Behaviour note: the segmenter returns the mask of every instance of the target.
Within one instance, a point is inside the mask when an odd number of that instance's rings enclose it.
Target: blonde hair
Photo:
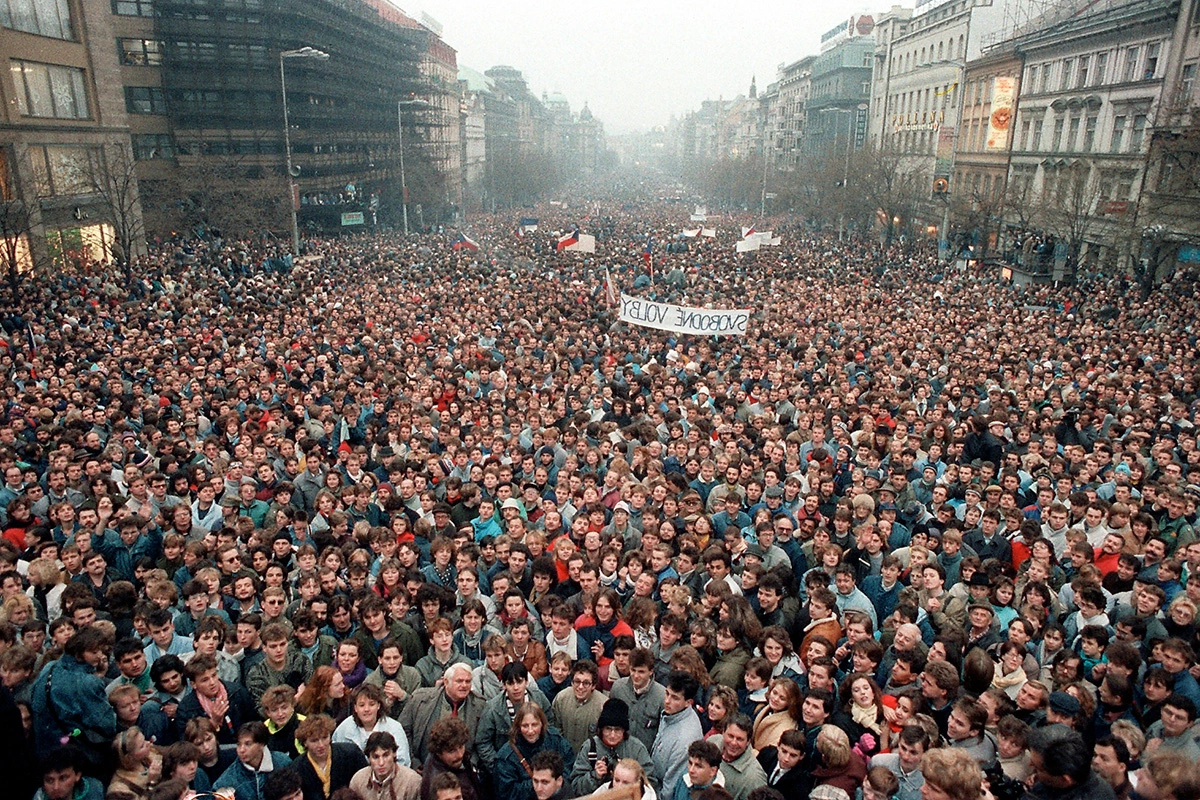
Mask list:
[[[1111,735],[1124,741],[1132,757],[1139,758],[1146,747],[1146,736],[1139,726],[1128,720],[1118,720],[1111,725]]]
[[[38,558],[29,563],[28,576],[34,585],[51,587],[64,581],[62,570],[53,559],[45,558]]]
[[[851,746],[849,738],[845,731],[834,725],[825,724],[821,727],[816,740],[816,747],[822,757],[825,764],[832,769],[840,769],[849,763],[851,755]]]
[[[984,776],[975,758],[964,750],[950,747],[929,750],[924,756],[921,763],[921,770],[926,782],[959,800],[980,800]]]

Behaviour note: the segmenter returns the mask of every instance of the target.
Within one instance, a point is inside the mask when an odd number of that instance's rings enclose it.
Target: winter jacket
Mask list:
[[[510,701],[505,693],[501,692],[486,703],[481,713],[475,733],[474,751],[482,769],[489,773],[494,767],[498,753],[509,740],[512,725],[518,706]],[[545,711],[550,710],[550,703],[542,692],[534,686],[527,688],[526,701],[534,703]]]
[[[405,699],[391,701],[385,713],[394,718],[399,718],[405,705],[414,692],[421,687],[421,679],[420,674],[415,668],[403,663],[396,675],[392,677],[385,676],[379,667],[371,672],[363,683],[376,685],[382,688],[390,679],[399,684],[406,694]]]
[[[662,685],[652,680],[646,690],[640,694],[635,691],[630,678],[622,678],[615,681],[609,693],[610,697],[624,701],[628,707],[630,716],[630,734],[640,740],[649,752],[657,735],[665,697],[665,691]]]
[[[252,770],[240,761],[235,761],[213,783],[213,789],[234,788],[236,800],[263,800],[263,786],[267,778],[272,772],[288,768],[291,764],[291,759],[283,753],[270,751],[271,769],[266,771]]]
[[[454,712],[443,688],[439,687],[418,689],[410,695],[399,720],[407,733],[414,763],[423,763],[429,755],[427,748],[428,735],[437,720]],[[456,708],[457,714],[467,725],[468,729],[475,730],[482,710],[482,701],[474,695],[470,695]]]
[[[239,685],[222,682],[228,695],[229,707],[224,720],[217,733],[218,741],[222,744],[237,744],[237,731],[243,723],[257,720],[256,707],[247,692]],[[189,691],[179,704],[175,718],[176,728],[182,731],[190,719],[209,716],[204,710],[195,691]]]
[[[767,777],[762,767],[757,760],[757,755],[752,747],[747,747],[744,753],[733,761],[723,761],[720,768],[721,772],[725,777],[725,788],[733,796],[734,800],[744,800],[753,789],[763,786],[767,783]]]
[[[289,648],[283,669],[278,671],[272,669],[264,658],[247,670],[245,686],[255,704],[260,702],[264,693],[270,688],[280,685],[287,685],[296,690],[303,684],[307,684],[313,673],[313,667],[309,658],[298,651]]]
[[[89,665],[65,654],[60,659],[45,666],[34,682],[31,693],[31,710],[37,723],[34,727],[36,751],[42,756],[60,745],[63,737],[69,736],[86,751],[105,757],[111,750],[111,743],[118,730],[116,715],[106,696],[104,680],[96,675]]]
[[[703,738],[704,733],[699,716],[691,706],[671,716],[664,713],[661,719],[658,733],[651,751],[656,774],[661,777],[661,786],[667,787],[676,786],[681,776],[686,773],[688,747],[692,742]]]
[[[558,752],[562,756],[564,765],[574,762],[574,753],[569,743],[555,728],[548,728],[538,742],[531,744],[518,734],[516,748],[511,741],[505,744],[498,752],[493,773],[495,782],[495,797],[505,800],[535,800],[530,773],[526,768],[537,754],[544,751]]]
[[[356,745],[345,743],[332,743],[330,755],[330,792],[326,794],[323,784],[307,755],[300,756],[293,765],[293,770],[299,774],[303,791],[304,800],[326,800],[338,789],[349,785],[352,778],[363,768],[368,766],[367,759]]]
[[[391,777],[381,784],[375,781],[370,766],[358,771],[350,781],[349,787],[363,800],[418,800],[420,795],[421,775],[413,769],[399,765]]]
[[[628,758],[639,761],[651,785],[658,785],[657,775],[653,761],[647,748],[639,739],[629,736],[615,748],[609,748],[598,735],[588,738],[578,752],[568,778],[574,795],[590,794],[596,790],[602,782],[595,774],[595,765],[600,760],[606,760],[609,766],[609,781],[614,765],[621,759]]]

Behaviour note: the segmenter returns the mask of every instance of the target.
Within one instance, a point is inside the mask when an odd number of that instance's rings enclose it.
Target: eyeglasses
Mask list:
[[[595,684],[591,679],[586,678],[576,677],[572,682],[573,685],[583,688],[589,687]]]

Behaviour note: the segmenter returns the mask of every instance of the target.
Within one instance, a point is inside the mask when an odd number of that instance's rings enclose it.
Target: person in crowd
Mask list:
[[[467,724],[459,716],[446,716],[437,720],[430,730],[426,747],[428,752],[420,772],[422,777],[420,791],[421,800],[435,800],[436,794],[433,787],[439,776],[446,775],[454,777],[458,782],[463,800],[480,800],[485,797],[479,775],[473,765],[468,749],[471,737]]]
[[[287,770],[292,761],[286,754],[268,749],[269,734],[265,725],[257,721],[250,721],[242,724],[237,731],[236,760],[212,782],[215,793],[224,788],[232,789],[236,800],[257,800],[263,796],[264,783],[272,773]]]
[[[557,753],[566,761],[574,761],[574,752],[563,736],[550,725],[542,708],[534,703],[525,703],[518,708],[511,727],[508,742],[498,751],[495,762],[495,785],[498,796],[529,800],[534,794],[527,766],[538,753],[549,751]]]
[[[623,700],[611,698],[605,702],[596,725],[596,733],[587,739],[577,753],[569,777],[572,790],[577,796],[594,792],[599,785],[612,778],[612,772],[618,762],[627,758],[639,763],[641,772],[653,784],[655,780],[655,768],[648,750],[641,740],[632,735],[629,707]]]
[[[368,761],[368,766],[361,769],[350,779],[349,787],[363,800],[417,800],[420,794],[421,775],[401,762],[396,741],[390,732],[374,731],[367,739],[363,749]]]
[[[75,746],[67,745],[51,750],[42,761],[42,776],[41,785],[33,796],[34,800],[103,800],[105,792],[103,784],[96,778],[85,775],[87,760],[83,753]]]
[[[340,723],[333,734],[333,743],[348,743],[356,745],[366,754],[365,744],[374,732],[386,732],[393,736],[398,762],[407,767],[411,765],[411,757],[406,733],[400,723],[385,713],[387,699],[383,689],[374,684],[362,684],[354,691],[351,702],[352,714]]]
[[[338,789],[348,786],[352,778],[367,765],[367,759],[358,745],[347,742],[335,743],[332,740],[337,724],[333,718],[324,714],[316,714],[308,717],[297,726],[296,738],[305,751],[297,760],[293,768],[300,776],[305,800],[329,800]]]
[[[462,720],[471,731],[477,728],[483,705],[479,698],[470,692],[472,673],[468,663],[456,663],[449,666],[443,676],[441,686],[417,689],[406,704],[399,720],[408,737],[414,763],[424,763],[429,756],[428,741],[433,728],[440,719],[448,716]]]

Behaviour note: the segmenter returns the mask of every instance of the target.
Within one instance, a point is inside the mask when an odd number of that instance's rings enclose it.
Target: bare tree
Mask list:
[[[285,231],[288,225],[286,209],[287,186],[282,176],[243,163],[236,159],[218,159],[205,157],[179,163],[165,179],[143,182],[142,188],[148,229],[159,236],[187,230],[191,235],[207,235],[215,230],[227,237],[251,236],[266,231]]]
[[[850,176],[850,201],[857,204],[853,211],[860,218],[882,215],[881,224],[884,245],[889,247],[896,235],[898,220],[907,223],[921,199],[928,196],[929,184],[921,165],[913,158],[890,148],[867,147],[854,159],[855,173]]]
[[[1070,276],[1076,270],[1083,245],[1098,223],[1095,213],[1099,192],[1097,179],[1088,162],[1080,160],[1044,171],[1042,191],[1038,195],[1033,209],[1034,221],[1045,231],[1052,234],[1066,245],[1065,274]]]
[[[33,248],[32,233],[37,221],[36,217],[38,210],[34,199],[36,192],[22,192],[15,179],[18,174],[32,175],[32,170],[28,168],[29,161],[27,152],[21,152],[16,157],[27,168],[18,170],[16,163],[11,167],[6,179],[0,185],[0,260],[5,270],[12,297],[16,299],[19,295],[20,273],[35,266],[32,258]]]
[[[958,187],[953,193],[951,200],[951,214],[961,230],[978,234],[978,247],[974,252],[973,258],[982,260],[987,256],[990,245],[991,234],[996,231],[997,222],[1001,215],[1005,199],[1001,192],[987,192],[977,188]]]
[[[1133,270],[1143,298],[1147,298],[1179,246],[1200,246],[1200,112],[1196,107],[1182,107],[1177,110],[1167,110],[1163,115],[1165,121],[1152,135],[1147,161],[1147,172],[1129,233]]]
[[[114,228],[115,244],[112,255],[128,269],[132,258],[144,249],[145,233],[136,167],[136,161],[128,142],[114,142],[104,148],[89,150],[88,161],[88,180],[92,192],[100,198],[107,222]]]

